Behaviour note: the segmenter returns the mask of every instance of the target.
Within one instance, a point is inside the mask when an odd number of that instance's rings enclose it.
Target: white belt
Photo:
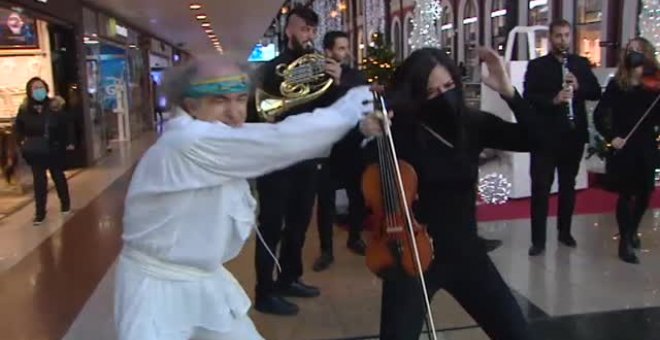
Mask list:
[[[223,266],[218,266],[218,271],[206,271],[195,267],[176,264],[166,262],[129,247],[124,246],[121,255],[122,258],[132,263],[138,265],[147,275],[169,280],[190,281],[207,278],[218,274],[219,271],[226,271]]]

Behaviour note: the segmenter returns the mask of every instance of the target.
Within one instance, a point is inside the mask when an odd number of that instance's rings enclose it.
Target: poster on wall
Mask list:
[[[12,7],[10,8],[0,7],[0,49],[38,49],[39,45],[37,32],[36,19],[19,7]]]

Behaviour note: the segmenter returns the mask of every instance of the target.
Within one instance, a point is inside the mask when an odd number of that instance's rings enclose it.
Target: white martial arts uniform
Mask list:
[[[117,270],[115,300],[115,322],[120,340],[184,340],[200,337],[206,339],[262,339],[247,315],[251,302],[241,286],[222,265],[239,254],[254,225],[256,204],[246,179],[256,177],[320,155],[356,125],[364,114],[372,109],[371,94],[365,86],[352,90],[330,107],[290,117],[277,124],[246,124],[239,128],[196,120],[179,109],[176,117],[169,121],[162,135],[143,157],[134,172],[125,203],[123,247]]]

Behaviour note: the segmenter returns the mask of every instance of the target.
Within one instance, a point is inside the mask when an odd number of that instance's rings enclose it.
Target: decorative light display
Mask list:
[[[437,20],[440,18],[441,8],[438,0],[417,0],[415,7],[415,14],[412,21],[413,27],[412,33],[409,42],[409,44],[413,50],[425,47],[440,47],[440,42],[435,33],[435,28]]]
[[[652,42],[656,49],[656,57],[660,57],[660,0],[642,0],[642,8],[641,8],[638,20],[639,24],[639,28],[641,36],[646,38]]]
[[[365,11],[366,33],[371,35],[377,32],[385,32],[385,14],[383,0],[366,0],[365,7]],[[376,43],[370,39],[369,45],[373,47]]]
[[[341,13],[346,6],[342,6],[342,1],[332,0],[315,0],[312,5],[313,9],[319,16],[319,24],[317,28],[317,35],[314,43],[317,49],[322,49],[322,42],[326,32],[338,30],[343,30]]]
[[[478,189],[481,199],[488,204],[500,205],[506,203],[509,199],[512,185],[511,184],[504,175],[497,173],[491,173],[481,178],[479,181]]]

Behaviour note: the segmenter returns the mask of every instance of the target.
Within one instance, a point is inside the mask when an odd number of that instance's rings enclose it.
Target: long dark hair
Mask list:
[[[395,113],[395,118],[400,121],[410,123],[417,121],[420,106],[427,100],[427,85],[429,76],[436,66],[441,66],[447,69],[451,76],[455,84],[457,93],[459,96],[459,113],[465,109],[465,103],[462,82],[459,69],[451,58],[442,50],[435,48],[423,48],[415,51],[396,69],[386,90],[386,97],[391,107]]]

